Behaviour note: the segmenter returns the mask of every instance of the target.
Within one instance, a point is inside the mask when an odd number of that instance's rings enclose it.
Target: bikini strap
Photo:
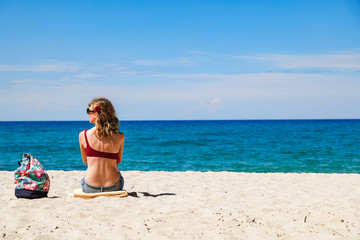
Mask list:
[[[88,148],[89,146],[89,144],[86,133],[87,131],[85,128],[84,133],[84,134],[87,146],[85,147]]]

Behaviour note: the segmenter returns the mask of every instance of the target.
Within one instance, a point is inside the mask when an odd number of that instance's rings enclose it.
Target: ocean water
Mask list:
[[[119,170],[163,171],[225,171],[248,172],[298,172],[333,173],[360,173],[360,120],[222,120],[220,121],[121,121],[120,128],[125,135],[125,143],[122,163]],[[83,121],[64,121],[58,122],[0,122],[0,170],[12,171],[16,169],[22,153],[30,153],[39,159],[47,170],[85,170],[86,166],[81,159],[78,141],[78,135],[82,130],[91,128],[93,124]]]

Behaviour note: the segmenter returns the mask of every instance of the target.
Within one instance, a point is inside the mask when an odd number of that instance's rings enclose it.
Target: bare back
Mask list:
[[[87,144],[85,138],[84,131],[79,134],[79,140],[81,151],[83,161],[88,165],[85,178],[86,183],[93,186],[109,186],[113,184],[118,181],[120,177],[118,168],[116,163],[116,159],[112,159],[100,157],[90,157],[86,156],[86,150]],[[120,161],[121,162],[122,155],[124,142],[124,134],[120,133],[115,135],[111,137],[104,138],[100,138],[95,135],[95,127],[86,132],[87,139],[89,144],[92,149],[102,152],[111,153],[118,153]]]

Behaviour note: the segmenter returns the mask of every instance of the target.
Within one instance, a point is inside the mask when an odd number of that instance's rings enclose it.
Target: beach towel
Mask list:
[[[17,163],[21,166],[15,170],[14,179],[15,177],[15,196],[19,198],[26,198],[30,199],[47,197],[48,192],[50,187],[50,180],[49,176],[45,171],[41,163],[35,157],[30,154],[24,153],[21,160]]]
[[[85,193],[81,190],[83,189],[76,189],[72,192],[74,193],[69,193],[69,196],[72,197],[77,197],[87,199],[92,199],[98,197],[117,197],[119,198],[128,196],[128,193],[125,191],[115,191],[105,192],[89,193]]]

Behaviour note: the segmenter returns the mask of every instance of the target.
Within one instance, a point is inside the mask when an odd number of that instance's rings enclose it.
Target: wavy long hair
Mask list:
[[[90,106],[88,107],[93,106],[94,110],[97,106],[101,108],[100,109],[97,113],[98,113],[98,118],[96,119],[97,129],[96,127],[98,137],[111,137],[115,134],[119,133],[119,121],[116,115],[116,113],[115,109],[112,104],[109,100],[103,97],[96,97],[87,105]]]

